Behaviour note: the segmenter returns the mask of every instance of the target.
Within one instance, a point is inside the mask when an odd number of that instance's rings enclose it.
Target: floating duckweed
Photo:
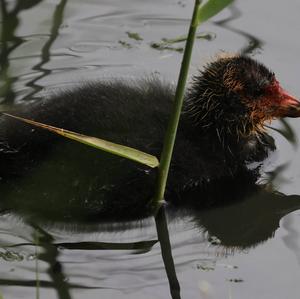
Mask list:
[[[20,254],[16,252],[12,251],[7,251],[3,252],[0,252],[0,258],[1,258],[6,261],[8,262],[19,261],[23,261],[24,257]]]
[[[143,40],[143,39],[138,33],[132,32],[127,31],[126,34],[127,34],[129,38],[139,41]]]
[[[119,40],[118,43],[123,46],[123,47],[128,49],[132,48],[132,45],[129,43],[125,41],[121,40]]]
[[[187,36],[186,35],[184,36],[178,36],[180,37],[169,39],[171,38],[162,38],[160,42],[154,42],[150,43],[150,46],[153,48],[161,51],[162,50],[169,50],[173,51],[182,52],[184,51],[184,47],[176,47],[172,46],[173,44],[178,43],[184,42],[187,40]],[[213,40],[216,38],[216,34],[214,33],[207,32],[203,33],[197,34],[195,38],[198,39],[205,39],[209,41]]]

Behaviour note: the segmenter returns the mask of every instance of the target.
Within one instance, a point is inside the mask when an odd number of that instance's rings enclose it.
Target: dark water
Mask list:
[[[298,139],[299,120],[287,120],[295,136],[292,143],[276,131],[270,131],[275,138],[278,150],[264,165],[272,180],[272,187],[234,204],[206,211],[187,210],[167,211],[168,225],[164,213],[160,213],[156,221],[152,218],[130,223],[98,224],[91,225],[49,222],[45,223],[29,221],[11,213],[3,213],[0,217],[0,298],[81,298],[172,298],[228,298],[297,298],[300,291],[299,281],[300,271],[300,212],[300,177]],[[1,109],[21,102],[37,100],[39,96],[55,89],[72,85],[88,79],[119,77],[134,79],[146,74],[154,73],[172,81],[176,80],[182,56],[180,52],[171,50],[159,51],[152,48],[151,43],[185,34],[191,13],[193,1],[163,0],[144,1],[130,0],[116,1],[112,0],[26,1],[1,1],[1,27],[2,33],[0,66],[1,70],[0,81]],[[243,51],[254,56],[273,69],[284,87],[293,94],[300,95],[298,54],[300,46],[298,41],[300,4],[295,0],[287,2],[266,0],[247,1],[240,1],[210,22],[200,27],[200,32],[206,32],[211,40],[200,39],[196,42],[191,69],[192,73],[221,49],[227,52]],[[127,32],[138,33],[142,40],[133,39]],[[287,130],[283,123],[277,122],[273,126]]]

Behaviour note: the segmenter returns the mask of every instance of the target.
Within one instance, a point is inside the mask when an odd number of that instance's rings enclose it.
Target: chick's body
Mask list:
[[[137,216],[152,198],[157,175],[157,170],[63,138],[2,115],[0,119],[0,186],[4,198],[8,198],[11,205],[20,198],[27,209],[32,209],[37,201],[41,203],[39,207],[48,212],[55,206],[59,198],[62,213],[71,217],[79,215],[103,215],[109,217],[122,214],[126,217]],[[185,200],[185,194],[194,189],[208,189],[223,180],[230,180],[242,173],[247,173],[247,163],[263,160],[270,149],[275,149],[272,139],[262,131],[251,131],[241,134],[241,130],[231,130],[242,118],[244,122],[251,106],[243,102],[243,109],[238,101],[235,105],[229,103],[236,95],[230,95],[224,82],[220,82],[220,89],[205,99],[205,92],[209,95],[209,89],[200,90],[209,81],[208,68],[197,82],[193,83],[186,95],[186,100],[179,127],[170,171],[166,196],[166,200]],[[132,147],[159,157],[172,107],[174,95],[174,87],[152,78],[134,82],[93,82],[74,89],[53,95],[34,104],[17,108],[10,113],[40,122]],[[238,108],[238,112],[230,109],[230,105]],[[219,108],[215,113],[212,104]],[[234,113],[241,114],[233,117]]]

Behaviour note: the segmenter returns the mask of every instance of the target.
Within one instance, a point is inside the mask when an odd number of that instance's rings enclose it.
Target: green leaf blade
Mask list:
[[[19,120],[37,127],[42,128],[57,134],[76,141],[98,149],[129,159],[148,166],[152,168],[158,167],[159,163],[158,159],[154,156],[132,148],[94,137],[85,135],[48,125],[24,118],[12,115],[7,113],[2,113],[5,115]]]
[[[217,14],[221,11],[226,7],[231,4],[234,0],[208,0],[205,4],[201,5],[198,11],[197,18],[198,25],[206,21],[212,17]]]

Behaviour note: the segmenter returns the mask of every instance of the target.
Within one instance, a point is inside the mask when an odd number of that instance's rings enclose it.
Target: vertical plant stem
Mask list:
[[[174,261],[172,255],[172,249],[169,234],[167,222],[165,210],[165,206],[161,206],[158,211],[156,217],[155,215],[155,220],[157,232],[158,239],[160,243],[162,257],[169,284],[170,291],[172,299],[181,299],[180,290],[180,285],[177,276]]]
[[[179,121],[182,107],[185,89],[191,57],[194,42],[198,23],[197,18],[198,13],[201,2],[201,0],[195,0],[195,3],[191,22],[182,62],[175,94],[175,98],[174,105],[170,120],[168,126],[165,139],[161,157],[160,162],[158,177],[158,182],[156,187],[156,191],[154,199],[157,204],[162,201],[164,196],[173,150]]]

